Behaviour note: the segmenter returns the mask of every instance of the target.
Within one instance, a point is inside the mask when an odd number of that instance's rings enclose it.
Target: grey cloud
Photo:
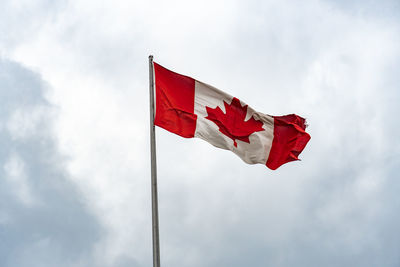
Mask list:
[[[84,11],[71,8],[65,17],[72,20],[56,27],[58,34],[47,45],[60,44],[60,51],[37,50],[44,57],[64,50],[77,60],[64,67],[72,74],[77,66],[88,76],[112,85],[102,89],[112,96],[121,91],[135,111],[128,115],[135,124],[148,125],[148,116],[136,116],[148,112],[147,102],[137,99],[147,99],[147,48],[153,49],[161,64],[212,84],[235,95],[259,110],[276,115],[292,111],[308,117],[312,139],[302,155],[303,162],[289,163],[274,173],[261,166],[247,166],[228,152],[218,150],[199,140],[185,140],[157,128],[162,264],[173,266],[399,266],[399,182],[397,177],[399,162],[398,120],[400,95],[398,91],[399,54],[395,35],[398,24],[382,19],[383,12],[357,14],[359,1],[309,1],[299,4],[294,1],[248,1],[233,4],[234,8],[214,13],[207,6],[199,12],[191,12],[193,7],[173,8],[155,3],[148,6],[133,5],[126,8],[113,3],[107,8],[94,9],[89,3]],[[99,235],[94,232],[85,232],[49,217],[53,209],[43,209],[43,199],[57,199],[68,214],[82,214],[92,220],[79,203],[69,202],[69,194],[56,187],[57,196],[50,195],[41,182],[33,183],[31,177],[32,170],[50,175],[40,167],[64,162],[62,156],[50,163],[41,156],[31,160],[33,149],[44,155],[54,152],[53,142],[31,144],[28,140],[43,140],[47,123],[41,117],[49,107],[40,94],[33,94],[10,95],[2,120],[2,174],[9,176],[1,182],[7,192],[0,191],[12,206],[12,211],[2,207],[0,223],[7,225],[14,218],[21,229],[28,228],[45,237],[19,243],[16,230],[2,231],[7,244],[0,251],[23,255],[27,260],[54,242],[52,258],[35,258],[37,262],[55,263],[62,252],[74,259],[85,256],[70,248],[72,242],[64,233],[83,233],[79,248],[85,254]],[[150,230],[140,223],[141,219],[149,223],[149,204],[141,197],[133,198],[149,189],[138,182],[148,178],[148,168],[139,165],[135,171],[127,171],[128,180],[121,173],[103,179],[114,184],[117,178],[122,185],[113,190],[106,186],[101,192],[104,206],[98,213],[113,212],[113,218],[106,216],[105,220],[117,222],[111,232],[116,241],[107,243],[106,249],[115,257],[111,266],[150,265]],[[91,149],[98,159],[76,159],[81,165],[88,166],[90,179],[98,174],[94,164],[107,164],[111,173],[122,168],[114,162],[123,161],[127,156]],[[63,234],[41,229],[42,220],[37,219],[33,225],[22,222],[36,210],[48,215],[48,225],[55,220],[52,229],[66,227]],[[8,88],[24,88],[24,84],[37,84],[38,77],[25,69],[26,83],[6,78]],[[109,147],[116,147],[117,135],[110,134],[92,145],[97,148],[110,139]],[[58,63],[44,67],[50,76],[49,68],[64,77],[64,70]],[[139,158],[149,158],[144,146],[132,146]],[[121,187],[128,188],[129,193],[113,202],[108,194],[120,196]],[[3,62],[15,74],[23,70],[18,64]],[[88,108],[93,103],[81,102],[71,108]],[[76,131],[83,134],[88,129],[85,122]],[[60,165],[52,172],[56,176],[63,172]],[[388,11],[392,1],[378,6]],[[26,243],[31,252],[16,249]],[[374,11],[374,4],[363,4],[365,9]],[[188,20],[186,29],[179,27],[184,19]],[[151,9],[158,16],[146,16]],[[29,215],[13,215],[14,210]],[[111,123],[118,131],[125,128]],[[136,183],[129,187],[130,176]],[[64,91],[60,95],[72,94],[68,89]],[[26,102],[28,107],[21,109],[21,104]],[[56,240],[46,236],[61,236]],[[191,17],[179,16],[187,12]],[[83,114],[77,113],[75,121]]]
[[[44,97],[47,85],[41,80],[40,76],[17,63],[1,58],[0,66],[0,206],[0,265],[5,267],[12,266],[79,266],[83,260],[90,259],[93,247],[99,239],[101,228],[95,217],[88,212],[84,200],[75,187],[68,179],[68,175],[63,165],[66,159],[59,154],[52,131],[53,118],[55,109],[49,105]]]
[[[331,4],[332,6],[341,8],[345,12],[349,13],[353,15],[358,15],[372,17],[381,17],[393,19],[398,19],[398,15],[400,11],[400,3],[395,0],[385,0],[381,1],[373,0],[354,0],[350,1],[340,0],[328,0],[327,2]]]

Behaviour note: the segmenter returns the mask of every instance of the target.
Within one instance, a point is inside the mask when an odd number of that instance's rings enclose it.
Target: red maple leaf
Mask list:
[[[230,138],[234,141],[234,146],[237,147],[237,143],[236,140],[240,140],[244,142],[250,143],[249,137],[252,133],[265,130],[262,127],[263,123],[257,120],[252,116],[249,120],[245,121],[247,110],[248,104],[242,107],[238,98],[233,98],[231,103],[229,104],[224,101],[225,111],[226,109],[226,115],[218,106],[214,109],[207,107],[206,108],[208,115],[206,118],[212,121],[219,127],[219,131]]]

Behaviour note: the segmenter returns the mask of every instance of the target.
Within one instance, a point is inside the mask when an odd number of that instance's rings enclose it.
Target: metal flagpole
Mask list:
[[[149,57],[149,78],[150,84],[149,88],[150,92],[150,129],[151,151],[151,185],[152,207],[152,228],[153,250],[153,267],[160,267],[160,256],[159,233],[158,206],[157,180],[156,157],[155,127],[154,124],[154,89],[153,66],[153,57],[151,54]]]

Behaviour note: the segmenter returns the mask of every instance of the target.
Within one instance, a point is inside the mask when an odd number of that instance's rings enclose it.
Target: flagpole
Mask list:
[[[150,129],[151,151],[151,185],[152,207],[152,230],[153,252],[153,267],[160,267],[160,256],[159,233],[158,206],[157,180],[156,155],[155,129],[154,122],[154,89],[153,66],[153,57],[151,54],[149,57],[149,78],[150,84],[149,88],[150,92]]]

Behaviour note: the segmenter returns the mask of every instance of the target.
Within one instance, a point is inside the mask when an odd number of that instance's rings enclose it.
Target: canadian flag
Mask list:
[[[310,139],[310,135],[305,132],[306,125],[305,119],[294,114],[283,116],[271,116],[256,111],[238,99],[209,85],[196,80],[190,77],[173,72],[154,62],[154,67],[156,99],[154,124],[180,136],[187,138],[198,137],[205,140],[215,146],[224,149],[230,150],[240,157],[245,162],[251,164],[261,163],[274,170],[285,163],[296,160]]]

